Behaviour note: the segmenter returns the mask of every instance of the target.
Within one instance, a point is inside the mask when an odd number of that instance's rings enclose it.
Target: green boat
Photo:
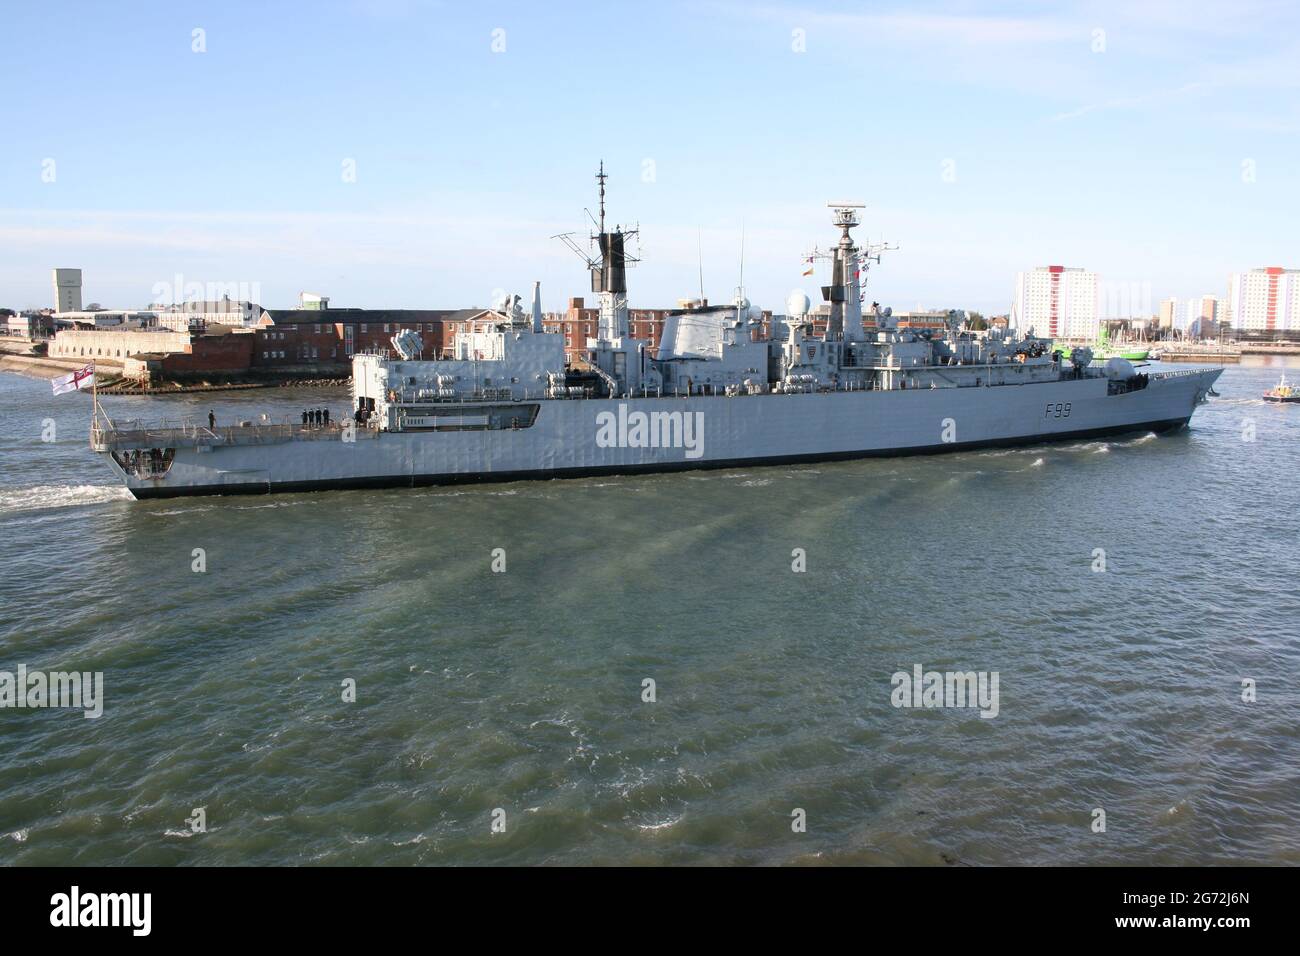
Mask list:
[[[1150,349],[1134,343],[1112,343],[1109,338],[1109,330],[1103,327],[1097,342],[1091,346],[1094,361],[1099,360],[1103,361],[1111,358],[1121,358],[1133,361],[1144,361],[1148,359]],[[1062,359],[1068,360],[1072,353],[1072,346],[1062,343],[1053,343],[1053,350],[1061,353]]]

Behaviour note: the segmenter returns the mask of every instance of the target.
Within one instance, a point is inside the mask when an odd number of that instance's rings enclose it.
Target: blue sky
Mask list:
[[[1006,311],[1018,270],[1050,262],[1094,268],[1110,287],[1140,288],[1152,298],[1224,292],[1228,271],[1271,264],[1300,267],[1300,14],[1288,3],[623,3],[440,3],[417,0],[325,0],[319,3],[6,3],[3,7],[5,80],[0,98],[0,306],[49,305],[52,266],[82,267],[86,301],[138,307],[173,279],[255,285],[265,305],[291,306],[302,289],[329,294],[336,305],[437,308],[485,305],[497,288],[525,293],[540,278],[548,311],[588,287],[579,260],[550,235],[587,230],[596,162],[606,161],[612,219],[641,223],[643,262],[629,275],[633,306],[664,307],[698,290],[698,243],[709,298],[728,299],[737,283],[743,223],[746,291],[756,303],[779,310],[790,289],[815,285],[799,275],[803,252],[835,240],[824,204],[834,198],[868,203],[860,236],[899,244],[872,273],[873,297],[896,308],[957,307]],[[197,28],[207,51],[193,52]]]

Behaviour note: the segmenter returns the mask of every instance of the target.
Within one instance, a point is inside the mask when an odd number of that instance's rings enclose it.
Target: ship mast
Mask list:
[[[633,233],[625,233],[616,225],[611,232],[606,226],[605,205],[606,179],[602,160],[596,177],[599,191],[599,208],[598,233],[594,238],[598,244],[600,260],[592,269],[592,291],[597,293],[599,305],[598,338],[604,342],[613,342],[629,337],[630,330],[627,300],[625,239]]]
[[[611,232],[606,226],[605,194],[608,175],[604,172],[602,159],[596,175],[598,186],[598,219],[588,215],[597,226],[598,232],[590,237],[590,241],[597,244],[598,254],[595,258],[587,254],[574,239],[572,232],[553,237],[561,240],[585,262],[591,274],[592,292],[597,294],[599,305],[598,339],[605,343],[629,337],[630,333],[627,299],[626,269],[640,260],[627,254],[625,244],[627,239],[638,236],[639,229],[624,230],[615,224]]]
[[[842,231],[836,247],[826,253],[816,249],[806,258],[810,261],[818,258],[832,260],[831,284],[821,287],[824,300],[830,304],[830,313],[825,336],[827,342],[847,341],[860,342],[865,338],[862,326],[863,276],[872,260],[879,262],[880,252],[895,248],[884,243],[868,244],[864,249],[856,246],[850,231],[861,223],[858,210],[865,208],[865,204],[859,202],[834,201],[826,204],[832,211],[832,222]]]
[[[605,235],[605,183],[607,176],[603,170],[603,160],[601,160],[596,178],[599,186],[599,234]]]
[[[842,230],[834,256],[832,293],[838,291],[838,296],[833,295],[831,299],[831,314],[827,332],[827,340],[858,339],[862,338],[860,303],[858,292],[858,265],[856,256],[857,250],[851,235],[851,229],[860,224],[857,210],[865,207],[864,203],[831,203],[834,224]]]

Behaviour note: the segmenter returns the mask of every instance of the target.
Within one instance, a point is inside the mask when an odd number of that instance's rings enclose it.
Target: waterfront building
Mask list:
[[[82,270],[78,268],[54,268],[52,272],[54,295],[54,308],[56,312],[73,312],[82,310]]]
[[[1019,273],[1017,279],[1014,314],[1019,328],[1052,339],[1096,340],[1100,330],[1098,278],[1096,273],[1082,268],[1047,265]]]
[[[240,327],[252,325],[263,311],[259,304],[243,300],[232,300],[227,296],[219,300],[197,300],[168,305],[156,305],[151,308],[157,318],[157,325],[176,331],[198,330],[217,325]]]
[[[572,360],[585,359],[588,339],[596,338],[598,331],[599,308],[587,308],[583,297],[569,298],[568,309],[563,313],[553,313],[543,318],[544,331],[561,333],[564,337],[566,355]],[[648,341],[650,351],[657,351],[666,317],[671,310],[667,309],[629,309],[628,314],[631,337]],[[689,303],[683,302],[681,307],[687,307]],[[703,307],[697,302],[691,302],[698,307]],[[708,306],[706,299],[702,306]]]
[[[1195,338],[1214,338],[1229,328],[1223,298],[1207,293],[1202,295],[1185,298],[1169,297],[1161,301],[1159,315],[1153,322],[1161,333],[1184,333]]]
[[[145,352],[163,353],[186,350],[190,345],[192,336],[188,331],[158,330],[122,327],[118,328],[66,328],[56,332],[48,347],[48,354],[51,358],[84,360],[109,365],[123,365],[126,359],[133,355]]]
[[[599,308],[587,308],[584,297],[571,297],[566,312],[547,314],[542,321],[545,332],[561,333],[564,337],[565,351],[570,361],[587,360],[588,340],[598,337]],[[647,341],[650,354],[657,354],[666,320],[672,311],[709,309],[708,299],[683,299],[678,302],[677,309],[658,308],[648,309],[628,308],[628,319],[631,338]],[[755,334],[765,339],[769,336],[772,323],[772,313],[766,309],[762,313],[761,330]],[[824,315],[821,320],[824,329],[826,319]],[[816,322],[816,318],[810,315],[810,320]]]
[[[6,331],[8,335],[28,340],[35,340],[49,338],[54,332],[54,317],[49,311],[29,311],[19,313],[13,313],[5,316]]]
[[[1183,327],[1188,334],[1194,338],[1216,338],[1221,330],[1226,327],[1220,298],[1211,294],[1205,294],[1187,300],[1184,306],[1184,320]]]
[[[1171,330],[1178,325],[1178,318],[1177,314],[1178,306],[1178,299],[1171,297],[1161,301],[1159,309],[1158,326],[1161,330]]]
[[[349,364],[353,355],[374,348],[391,349],[393,336],[408,330],[420,335],[423,347],[420,356],[429,360],[448,353],[455,334],[476,318],[491,315],[490,311],[481,308],[448,310],[331,308],[320,305],[301,309],[262,309],[256,324],[257,346],[253,364],[274,367],[319,364]]]
[[[1223,317],[1239,338],[1300,340],[1300,270],[1269,266],[1231,274]]]
[[[108,309],[98,309],[93,311],[85,310],[55,313],[52,317],[56,327],[70,330],[149,329],[157,327],[156,314],[151,311]]]

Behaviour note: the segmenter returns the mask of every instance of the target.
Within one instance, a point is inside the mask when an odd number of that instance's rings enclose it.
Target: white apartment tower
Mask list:
[[[1234,331],[1270,337],[1277,332],[1300,332],[1300,270],[1274,266],[1254,269],[1230,275],[1224,319],[1230,323]]]
[[[1097,274],[1089,270],[1052,265],[1018,273],[1015,303],[1015,313],[1020,329],[1027,331],[1032,328],[1035,334],[1055,339],[1075,339],[1094,340],[1099,336],[1100,324]]]
[[[78,311],[82,310],[82,273],[81,269],[65,268],[54,268],[53,273],[53,282],[55,298],[54,310],[59,313]]]

